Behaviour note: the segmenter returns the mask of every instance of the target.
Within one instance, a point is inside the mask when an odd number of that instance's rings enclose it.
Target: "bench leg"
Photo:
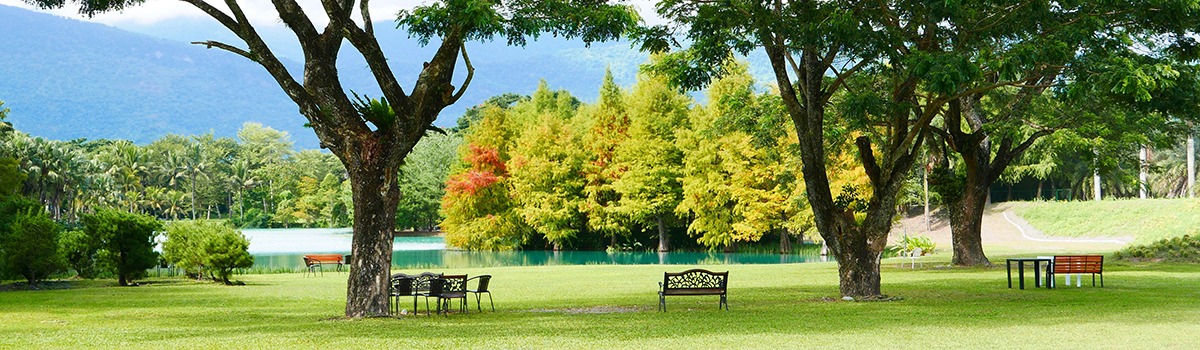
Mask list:
[[[660,305],[660,311],[665,312],[666,312],[665,301],[665,296],[661,291],[659,295],[660,297],[660,302],[659,307]]]
[[[720,309],[722,305],[727,312],[729,309],[727,301],[727,298],[725,294],[720,295],[720,300],[719,309]]]

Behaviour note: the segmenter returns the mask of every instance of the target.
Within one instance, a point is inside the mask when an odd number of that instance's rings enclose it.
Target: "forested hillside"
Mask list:
[[[299,148],[317,148],[316,139],[293,104],[262,68],[234,54],[187,43],[211,39],[226,40],[229,34],[210,21],[195,20],[154,24],[138,31],[160,35],[164,38],[134,33],[96,23],[91,23],[0,5],[0,43],[6,48],[0,59],[0,97],[12,111],[9,118],[20,129],[33,135],[62,140],[81,138],[127,139],[143,145],[166,134],[200,134],[212,131],[218,136],[233,136],[244,122],[256,122],[289,133]],[[466,109],[496,95],[511,92],[526,95],[533,93],[540,79],[565,90],[586,92],[578,96],[585,102],[593,102],[607,66],[620,86],[633,84],[638,67],[648,56],[631,48],[628,42],[599,43],[586,48],[581,42],[546,36],[524,47],[508,47],[504,41],[467,44],[477,73],[462,100],[444,110],[435,125],[451,127]],[[400,82],[412,83],[429,51],[399,30],[381,31],[380,40]],[[361,57],[344,52],[339,69],[344,86],[361,94],[378,96],[377,89]],[[279,49],[285,60],[301,55],[294,43],[288,46],[283,28],[264,29],[264,37]],[[393,23],[381,21],[378,28],[395,28]],[[301,74],[295,61],[291,61],[293,74]]]
[[[4,51],[0,58],[0,97],[12,111],[9,119],[20,129],[34,135],[62,140],[81,138],[127,139],[143,144],[169,133],[196,134],[214,131],[217,135],[232,136],[245,121],[255,121],[290,132],[305,147],[315,147],[315,137],[309,132],[301,132],[304,121],[292,103],[261,68],[239,57],[193,45],[131,33],[103,25],[67,19],[0,5],[0,29]]]

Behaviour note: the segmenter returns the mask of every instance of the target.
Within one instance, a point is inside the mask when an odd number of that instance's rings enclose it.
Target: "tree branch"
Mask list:
[[[880,182],[880,167],[874,155],[869,138],[861,136],[856,139],[856,145],[859,151],[865,172],[872,184],[874,188],[881,188],[882,184]]]
[[[360,5],[360,10],[363,21],[363,28],[366,35],[374,37],[374,33],[372,20],[369,11],[369,5],[368,7],[369,0],[361,0]]]
[[[393,72],[374,35],[355,25],[345,25],[346,38],[361,54],[370,68],[376,81],[384,95],[393,106],[398,109],[397,114],[402,110],[406,113],[412,109],[411,101],[401,85],[397,81]]]
[[[199,41],[191,42],[191,44],[202,45],[206,46],[207,49],[211,49],[215,47],[219,49],[225,50],[239,55],[244,57],[252,61],[259,61],[250,52],[228,44],[216,41],[208,40],[210,41]]]
[[[467,76],[463,84],[447,103],[449,106],[455,103],[462,97],[473,78],[474,68],[468,56],[467,51],[464,44],[461,48],[462,56],[467,69]]]

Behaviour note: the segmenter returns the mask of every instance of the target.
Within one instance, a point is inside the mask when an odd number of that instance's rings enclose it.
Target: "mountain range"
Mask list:
[[[0,76],[0,98],[10,110],[9,119],[18,130],[49,139],[127,139],[143,145],[168,133],[190,135],[213,132],[218,136],[234,136],[245,122],[257,122],[289,133],[299,148],[317,148],[316,135],[303,127],[305,120],[263,67],[234,54],[187,43],[212,39],[237,44],[232,35],[213,21],[198,19],[148,25],[129,31],[110,26],[0,5]],[[523,47],[509,47],[502,41],[467,44],[467,48],[477,72],[462,100],[444,110],[434,125],[451,127],[466,109],[496,95],[509,92],[529,95],[543,78],[554,89],[566,89],[586,102],[595,101],[606,67],[611,69],[618,84],[629,87],[635,80],[637,68],[648,56],[631,48],[628,42],[595,43],[587,48],[581,41],[544,37]],[[423,47],[391,23],[377,23],[377,35],[399,81],[412,83],[438,43]],[[361,95],[380,96],[362,57],[347,48],[339,59],[339,74],[345,86]],[[276,48],[294,75],[300,75],[299,50],[284,27],[260,29],[264,38]]]

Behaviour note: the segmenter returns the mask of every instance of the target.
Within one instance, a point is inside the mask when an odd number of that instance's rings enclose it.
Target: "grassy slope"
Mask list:
[[[1198,348],[1200,338],[1179,335],[1200,333],[1200,308],[1195,308],[1200,267],[1172,265],[1126,266],[1111,264],[1106,288],[1007,289],[1004,269],[899,269],[895,259],[884,261],[883,286],[886,293],[903,297],[903,301],[867,303],[833,302],[838,294],[836,268],[834,264],[708,266],[717,270],[731,270],[730,311],[716,311],[716,297],[676,297],[668,300],[669,313],[656,312],[656,283],[664,270],[680,269],[660,266],[563,266],[468,269],[447,272],[491,273],[498,311],[461,315],[353,320],[338,319],[344,304],[345,274],[329,273],[319,277],[285,274],[243,276],[248,286],[230,287],[165,279],[139,287],[124,288],[107,286],[43,291],[0,292],[0,348],[136,347],[141,348],[400,348],[815,348],[959,348],[1134,347]],[[587,313],[616,308],[630,312]]]
[[[1073,237],[1115,237],[1130,236],[1135,237],[1134,244],[1145,244],[1165,238],[1177,237],[1185,234],[1200,235],[1200,199],[1150,199],[1148,200],[1122,200],[1063,202],[1030,202],[1017,204],[1015,210],[1031,225],[1037,228],[1047,235]]]

